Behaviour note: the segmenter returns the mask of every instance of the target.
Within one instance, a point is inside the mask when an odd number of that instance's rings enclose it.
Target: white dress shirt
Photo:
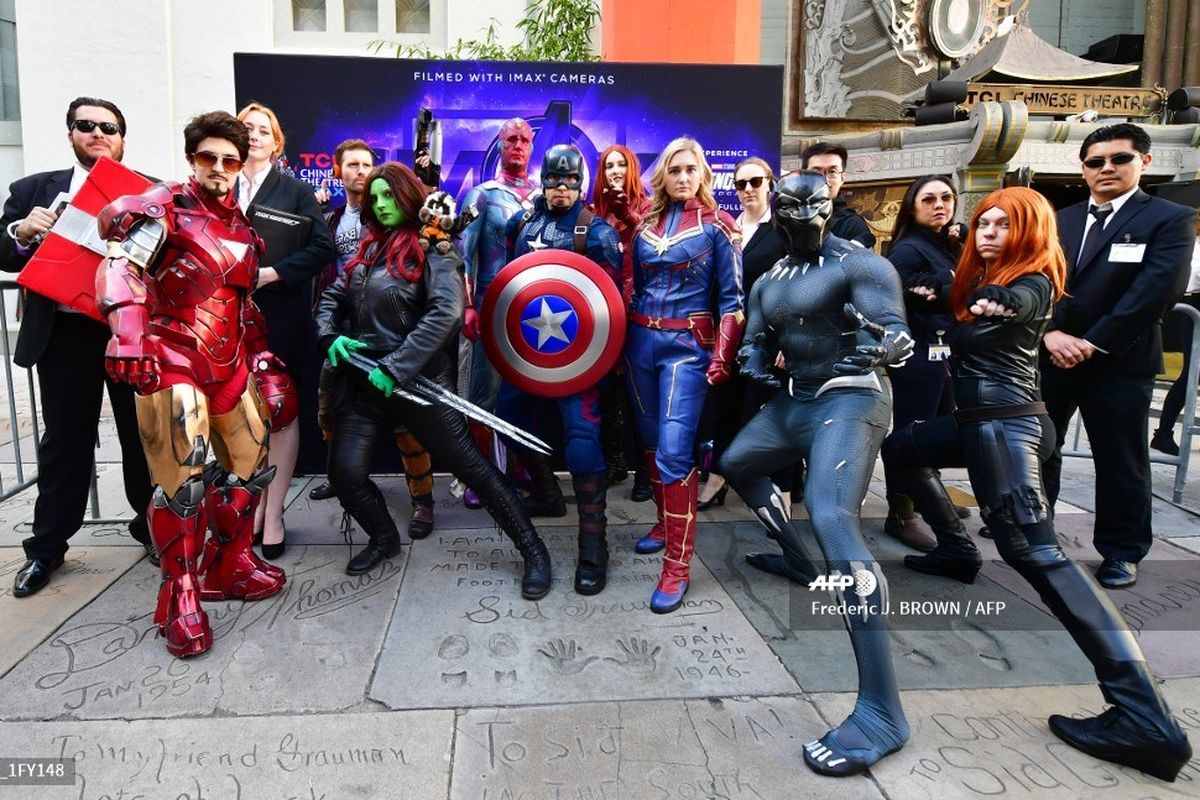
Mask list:
[[[248,208],[270,172],[274,167],[269,165],[249,179],[244,170],[238,179],[238,204],[243,213],[248,213]]]
[[[1104,222],[1105,229],[1132,195],[1138,191],[1139,186],[1135,185],[1131,190],[1107,202],[1113,210],[1106,218]],[[1082,253],[1083,244],[1087,242],[1087,235],[1096,219],[1090,212],[1091,208],[1097,208],[1105,204],[1099,203],[1093,198],[1089,200],[1089,213],[1085,214],[1085,226],[1081,243],[1080,250],[1077,254],[1077,262]]]
[[[765,224],[769,224],[771,217],[771,210],[769,204],[761,217],[756,220],[748,220],[746,211],[742,212],[737,219],[738,224],[742,232],[742,239],[743,247],[750,241],[759,226]]]

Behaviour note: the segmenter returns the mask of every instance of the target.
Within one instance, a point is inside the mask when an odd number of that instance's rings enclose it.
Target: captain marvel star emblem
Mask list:
[[[590,259],[567,250],[549,249],[518,257],[498,273],[488,290],[482,308],[483,342],[490,358],[503,377],[518,389],[543,397],[564,397],[592,386],[612,369],[623,347],[626,323],[625,310],[618,290],[604,271]]]

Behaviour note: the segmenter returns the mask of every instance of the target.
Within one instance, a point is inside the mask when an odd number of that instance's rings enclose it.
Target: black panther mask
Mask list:
[[[828,234],[827,223],[833,211],[833,201],[824,176],[819,173],[805,170],[791,174],[781,179],[772,200],[772,220],[790,255],[798,257],[810,256],[819,253]]]

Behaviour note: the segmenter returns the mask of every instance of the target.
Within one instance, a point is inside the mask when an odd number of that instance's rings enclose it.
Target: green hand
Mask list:
[[[328,356],[332,366],[337,367],[339,358],[343,360],[348,359],[351,350],[360,350],[369,346],[364,342],[360,341],[344,336],[338,336],[333,342],[328,350]]]
[[[380,368],[375,368],[368,376],[369,382],[387,396],[391,396],[397,382],[387,373]]]

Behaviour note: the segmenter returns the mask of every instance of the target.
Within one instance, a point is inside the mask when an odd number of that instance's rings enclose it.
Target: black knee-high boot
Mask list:
[[[522,455],[530,476],[530,495],[524,502],[525,509],[531,517],[562,517],[567,515],[565,500],[548,457],[540,453],[525,451]]]
[[[911,569],[927,574],[952,578],[968,584],[973,584],[982,564],[981,554],[966,532],[965,528],[935,471],[927,467],[916,467],[897,471],[897,476],[915,507],[930,527],[938,541],[936,547],[925,556],[906,555],[903,563]]]
[[[1104,698],[1114,707],[1095,717],[1080,720],[1053,714],[1048,721],[1053,732],[1070,745],[1094,757],[1130,766],[1164,780],[1173,781],[1193,753],[1186,736],[1173,717],[1157,686],[1138,643],[1118,610],[1085,570],[1064,555],[1058,544],[1028,545],[1029,541],[1046,541],[1041,530],[1026,531],[1040,526],[1018,526],[1009,512],[1002,510],[988,514],[987,520],[1005,559],[1033,586],[1050,611],[1061,621],[1093,666]]]
[[[521,587],[522,595],[525,599],[534,600],[540,599],[548,594],[552,581],[552,567],[549,553],[522,505],[516,491],[495,468],[485,470],[478,480],[473,480],[471,486],[478,494],[488,512],[518,549],[524,559],[524,571]]]
[[[366,548],[354,556],[345,568],[348,575],[359,575],[368,572],[384,560],[399,553],[401,546],[399,531],[387,508],[386,502],[377,486],[373,482],[369,482],[343,494],[339,492],[339,499],[344,509],[361,525],[369,540]],[[341,488],[334,482],[335,489]]]
[[[606,485],[604,472],[572,477],[579,519],[578,536],[578,560],[574,583],[575,592],[584,595],[596,595],[605,588],[609,553],[606,538]]]

